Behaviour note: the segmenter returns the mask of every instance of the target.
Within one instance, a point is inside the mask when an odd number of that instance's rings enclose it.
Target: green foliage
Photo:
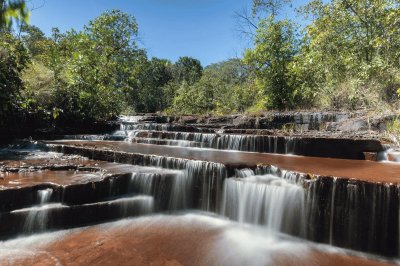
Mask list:
[[[392,141],[398,144],[399,144],[400,136],[400,123],[399,116],[395,116],[390,120],[386,122],[386,128],[385,133],[388,138]]]
[[[370,100],[366,97],[362,99],[363,95],[356,88],[361,86],[368,95],[378,95],[382,101],[393,101],[397,86],[399,71],[399,34],[398,30],[399,3],[392,1],[365,0],[359,1],[352,0],[323,2],[318,0],[314,0],[307,4],[302,10],[305,15],[313,18],[312,22],[305,28],[304,43],[300,54],[296,63],[300,73],[306,75],[302,86],[305,90],[312,91],[321,98],[326,106],[336,106],[336,96],[345,86],[355,93],[349,93],[349,98],[343,97],[340,100],[345,106],[360,107]]]
[[[247,50],[245,54],[245,61],[252,69],[256,75],[260,86],[264,89],[269,101],[269,107],[281,109],[290,108],[294,107],[294,101],[296,85],[293,81],[295,80],[291,72],[291,66],[298,49],[298,45],[295,33],[295,27],[293,23],[287,20],[275,21],[274,17],[271,16],[267,19],[260,21],[255,40],[255,48],[252,50]]]
[[[22,23],[27,23],[29,19],[29,11],[26,6],[26,4],[24,0],[0,0],[0,32],[4,30],[10,30],[12,27],[13,20],[20,21],[24,22]]]
[[[173,76],[175,81],[179,83],[184,82],[188,83],[190,85],[194,84],[196,82],[200,79],[202,75],[203,69],[199,60],[189,57],[180,57],[173,67]]]
[[[17,100],[23,87],[23,84],[21,78],[21,73],[26,66],[29,59],[25,49],[22,44],[11,35],[12,34],[4,33],[0,35],[0,124],[4,124],[7,119],[17,107]]]
[[[281,9],[292,2],[291,0],[253,0],[253,7],[252,11],[253,15],[254,16],[261,13],[267,14],[267,16],[277,16]]]
[[[119,10],[108,11],[91,21],[80,31],[71,30],[64,33],[54,27],[51,36],[47,36],[37,27],[21,23],[21,34],[16,37],[11,34],[11,22],[16,19],[24,21],[28,15],[24,1],[0,0],[0,122],[4,122],[15,109],[22,108],[26,111],[46,114],[48,120],[63,119],[90,119],[103,120],[110,119],[121,113],[150,112],[167,112],[183,114],[193,114],[247,112],[257,114],[267,109],[323,108],[352,109],[398,105],[400,93],[400,2],[388,0],[334,0],[328,1],[312,0],[299,10],[309,23],[302,28],[280,14],[283,8],[290,8],[291,0],[254,0],[253,15],[250,22],[255,31],[252,48],[245,51],[243,59],[231,59],[202,68],[199,60],[189,57],[180,57],[174,64],[167,60],[147,57],[146,50],[138,47],[138,26],[134,17]]]
[[[265,88],[265,95],[268,99],[266,107],[283,109],[288,108],[304,108],[317,107],[353,109],[388,104],[395,104],[398,99],[397,91],[400,86],[400,62],[399,27],[400,3],[396,1],[384,0],[334,0],[330,1],[312,0],[300,9],[300,13],[304,15],[309,22],[303,29],[301,36],[297,34],[296,28],[290,20],[276,20],[282,8],[288,5],[292,1],[282,0],[254,0],[253,15],[260,19],[254,42],[254,48],[245,52],[245,61],[253,70],[256,75],[259,86]]]
[[[22,79],[25,85],[25,89],[21,93],[21,103],[23,108],[30,111],[41,110],[50,110],[54,107],[55,101],[55,94],[56,80],[53,71],[46,67],[42,62],[34,60],[27,68],[22,75]]]
[[[399,135],[400,133],[400,121],[398,116],[395,116],[395,117],[387,122],[386,123],[386,132],[393,134],[395,134]]]
[[[58,107],[68,114],[83,118],[101,119],[108,119],[119,114],[127,103],[127,97],[132,91],[131,80],[132,73],[135,69],[136,60],[142,53],[136,46],[135,38],[137,38],[137,25],[135,19],[131,16],[116,9],[103,14],[89,23],[82,32],[69,31],[61,40],[59,45],[64,46],[66,58],[62,60],[67,66],[63,69],[64,87],[57,91],[57,98],[60,104]]]
[[[231,59],[226,61],[208,66],[203,72],[201,79],[197,82],[191,85],[185,82],[181,83],[176,91],[171,111],[169,112],[192,114],[201,113],[199,114],[210,113],[224,114],[238,111],[242,112],[253,105],[257,98],[260,94],[258,89],[255,85],[252,78],[250,78],[248,70],[244,64],[238,59]]]
[[[162,59],[153,58],[149,61],[146,61],[143,65],[139,77],[139,88],[138,88],[134,103],[135,109],[139,112],[154,112],[166,109],[171,102],[175,92],[172,86],[167,86],[172,79],[172,65],[170,61]]]

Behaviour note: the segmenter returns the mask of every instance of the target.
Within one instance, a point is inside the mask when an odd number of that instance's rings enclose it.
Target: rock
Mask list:
[[[198,118],[194,116],[182,116],[179,121],[179,123],[187,124],[191,124],[196,123]]]
[[[363,152],[365,159],[366,160],[373,161],[377,161],[377,158],[378,156],[376,152]]]

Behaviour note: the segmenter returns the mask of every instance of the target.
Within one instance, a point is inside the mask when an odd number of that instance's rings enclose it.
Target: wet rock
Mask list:
[[[256,119],[254,117],[244,116],[239,116],[233,119],[233,124],[235,127],[236,128],[255,128],[255,123]]]
[[[194,116],[182,116],[179,121],[180,123],[185,124],[193,124],[197,122],[198,120],[198,118]]]
[[[354,120],[348,120],[343,122],[331,123],[327,126],[327,130],[330,131],[338,131],[349,132],[366,131],[370,129],[371,127],[370,122],[365,119],[358,119]]]
[[[365,159],[366,160],[373,161],[377,161],[378,159],[378,153],[374,152],[363,152]]]

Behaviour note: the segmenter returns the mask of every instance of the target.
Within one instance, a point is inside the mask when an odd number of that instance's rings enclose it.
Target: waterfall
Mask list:
[[[144,155],[140,163],[141,165],[178,170],[180,171],[174,177],[170,186],[170,191],[168,191],[169,184],[167,180],[155,187],[155,182],[144,177],[133,177],[133,186],[142,188],[141,192],[152,191],[156,194],[170,193],[170,197],[168,201],[170,209],[195,208],[197,207],[206,211],[211,211],[217,209],[223,182],[226,175],[226,170],[225,165],[217,163],[160,156],[150,155]]]
[[[190,198],[192,189],[191,179],[184,170],[175,171],[175,174],[166,176],[161,174],[149,173],[133,173],[129,185],[129,191],[138,194],[150,195],[154,197],[156,208],[172,210],[185,209],[191,206]]]
[[[111,201],[110,200],[110,204],[113,204],[119,206],[120,210],[121,213],[123,217],[128,217],[133,215],[134,214],[148,214],[153,212],[154,210],[154,198],[150,196],[140,195],[142,196],[135,196],[126,198],[122,198]]]
[[[46,229],[48,221],[48,213],[49,209],[53,208],[57,208],[63,205],[59,204],[47,204],[50,202],[53,191],[51,188],[37,191],[38,201],[39,205],[29,208],[20,210],[17,211],[28,211],[23,228],[24,233],[30,233],[34,230],[44,231]]]
[[[180,197],[181,199],[185,198],[188,203],[182,203],[182,205],[190,207],[196,207],[193,205],[200,205],[200,209],[208,211],[214,209],[219,197],[219,192],[221,189],[223,180],[226,175],[225,165],[217,163],[168,157],[158,156],[144,156],[147,158],[145,164],[164,168],[175,169],[180,169],[184,171],[184,174],[178,178],[180,178],[179,182],[180,186],[176,186],[177,191],[173,191],[170,193],[180,193],[182,192],[181,188],[191,187],[191,191],[184,197]],[[196,204],[197,199],[200,203]]]
[[[331,197],[331,204],[330,215],[329,234],[329,244],[333,244],[334,220],[335,204],[336,186],[337,182],[337,178],[335,177],[333,180],[332,190]]]
[[[229,218],[240,222],[264,225],[272,230],[288,233],[295,235],[303,235],[305,224],[305,192],[302,186],[290,183],[290,181],[269,174],[265,175],[251,176],[243,178],[231,178],[225,180],[221,213]]]
[[[190,207],[190,199],[192,188],[192,181],[190,177],[183,171],[180,174],[176,175],[173,181],[172,188],[170,194],[171,194],[170,198],[169,209],[174,210],[182,209],[186,209]],[[207,208],[209,207],[208,205]]]
[[[275,176],[279,176],[284,178],[288,178],[293,175],[296,175],[291,172],[285,171],[280,170],[278,167],[271,165],[258,165],[255,170],[249,169],[250,168],[239,169],[235,169],[235,177],[242,178],[249,177],[257,175],[265,175],[270,174]],[[299,181],[300,183],[300,179],[299,177]]]
[[[48,189],[40,190],[38,192],[38,196],[40,205],[42,205],[49,202],[52,194],[53,193],[53,189],[49,188]]]
[[[296,145],[297,139],[298,138],[292,137],[285,137],[285,154],[294,154],[295,152]]]
[[[162,145],[188,147],[211,148],[215,149],[232,150],[255,152],[288,153],[292,154],[296,152],[298,138],[294,137],[254,135],[222,134],[207,131],[212,131],[212,129],[206,130],[199,128],[188,127],[179,125],[148,123],[143,124],[131,123],[121,123],[121,129],[117,131],[111,136],[104,139],[117,139],[124,135],[126,141],[138,143]]]

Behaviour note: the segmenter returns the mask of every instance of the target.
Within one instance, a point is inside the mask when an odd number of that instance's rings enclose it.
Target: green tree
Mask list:
[[[134,17],[118,10],[112,10],[104,13],[89,23],[82,32],[69,31],[59,44],[65,51],[66,59],[66,67],[62,75],[65,76],[66,87],[59,90],[58,95],[60,106],[65,112],[82,118],[107,119],[119,114],[126,105],[128,96],[132,93],[135,81],[131,74],[136,70],[137,60],[143,52],[137,47],[136,42],[138,27]]]
[[[26,66],[29,60],[27,53],[21,42],[17,41],[10,33],[4,33],[0,35],[0,107],[0,124],[4,125],[7,119],[18,106],[18,100],[20,93],[23,88],[23,84],[21,78],[21,73]]]
[[[171,87],[165,87],[172,79],[172,64],[170,61],[163,59],[153,58],[144,64],[139,76],[139,83],[138,94],[136,99],[135,106],[136,111],[141,112],[154,112],[161,111],[168,107],[171,103],[174,92],[170,92],[167,90]]]
[[[175,81],[179,83],[183,82],[183,81],[191,85],[198,81],[201,77],[202,76],[203,68],[199,60],[189,57],[184,56],[186,57],[180,57],[173,67],[173,76]]]
[[[335,0],[328,2],[315,0],[308,3],[301,11],[308,17],[312,19],[310,24],[305,27],[304,45],[298,61],[298,66],[302,73],[313,73],[310,79],[306,79],[313,91],[320,91],[321,97],[328,97],[327,103],[340,106],[348,101],[351,106],[355,107],[367,104],[374,96],[389,99],[394,97],[399,81],[399,64],[400,38],[398,28],[400,23],[398,19],[400,12],[398,1],[386,0],[382,1],[374,0]]]
[[[28,22],[29,16],[29,11],[27,8],[24,0],[0,0],[0,31],[6,30],[10,30],[11,29],[13,20],[22,21],[26,23]]]
[[[256,75],[258,80],[258,84],[263,87],[268,98],[270,107],[279,109],[292,108],[294,105],[294,100],[296,85],[290,71],[293,60],[298,51],[298,40],[296,36],[295,24],[288,20],[275,21],[274,17],[271,16],[266,19],[261,20],[258,26],[254,50],[246,50],[244,59]]]
[[[195,114],[211,113],[224,114],[235,112],[242,112],[254,105],[259,94],[256,88],[251,82],[252,78],[249,73],[247,68],[240,59],[232,59],[218,63],[213,64],[205,68],[201,79],[197,82],[191,85],[185,82],[182,83],[176,91],[172,111],[180,113]]]

